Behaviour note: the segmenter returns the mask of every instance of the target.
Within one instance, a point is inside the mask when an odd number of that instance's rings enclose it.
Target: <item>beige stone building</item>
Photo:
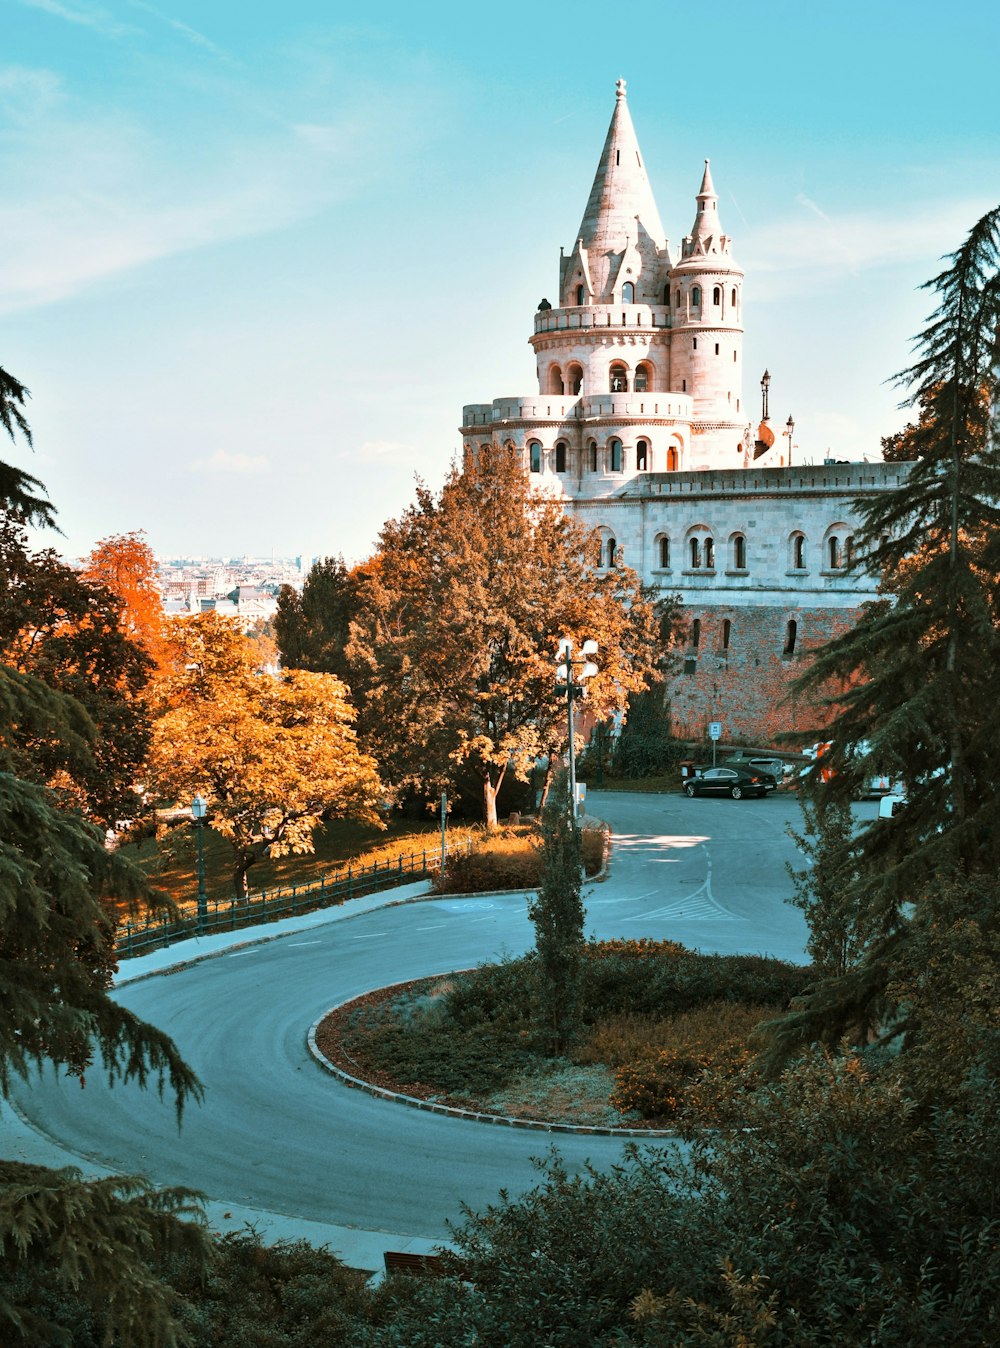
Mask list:
[[[744,276],[721,224],[709,161],[705,162],[691,231],[673,251],[664,233],[627,105],[624,81],[619,81],[612,119],[575,244],[560,255],[558,303],[540,302],[529,340],[536,356],[537,390],[464,407],[462,431],[466,453],[488,444],[509,446],[537,478],[540,488],[561,496],[570,510],[601,531],[601,565],[629,564],[652,588],[682,596],[689,621],[687,651],[670,696],[677,729],[699,735],[709,720],[722,720],[726,738],[770,742],[782,730],[810,725],[815,711],[786,700],[787,686],[807,651],[850,623],[860,603],[875,596],[875,579],[846,565],[852,556],[856,498],[898,484],[906,464],[825,462],[816,466],[794,463],[792,423],[773,431],[767,407],[768,377],[762,381],[762,418],[752,414],[744,399],[742,361]]]

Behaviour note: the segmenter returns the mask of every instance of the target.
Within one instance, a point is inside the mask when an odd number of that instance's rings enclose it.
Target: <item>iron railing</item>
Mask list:
[[[245,899],[208,899],[206,917],[200,925],[196,912],[185,912],[177,916],[148,916],[140,922],[127,920],[119,925],[116,941],[118,958],[129,958],[157,948],[163,948],[195,936],[234,930],[343,903],[355,897],[388,889],[428,876],[441,869],[441,848],[434,848],[399,856],[394,860],[357,867],[350,865],[331,877],[324,876],[317,882],[260,892]],[[472,850],[472,838],[447,844],[447,855]]]

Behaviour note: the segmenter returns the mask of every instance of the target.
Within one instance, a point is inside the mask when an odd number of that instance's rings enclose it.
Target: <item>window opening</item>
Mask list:
[[[840,541],[836,536],[832,536],[829,540],[829,562],[831,569],[839,569],[841,566],[841,548]]]
[[[701,290],[699,286],[692,287],[691,296],[692,304],[699,307],[701,303]]]
[[[577,306],[581,306],[584,304],[585,292],[585,287],[581,284],[577,286],[576,293],[576,302]]]
[[[794,653],[797,639],[797,622],[793,619],[788,621],[786,629],[786,636],[784,650],[784,655],[791,655]]]
[[[742,570],[746,568],[746,543],[745,536],[738,534],[734,537],[733,544],[733,554],[734,568],[738,570]]]
[[[713,288],[713,305],[721,305],[721,288],[717,286]]]
[[[630,282],[625,282],[622,288],[622,302],[630,305],[634,303],[634,294],[635,292],[634,283]]]
[[[715,563],[714,552],[714,541],[711,537],[707,537],[704,541],[703,553],[705,567],[710,569],[714,567]]]
[[[557,473],[566,473],[566,454],[567,448],[565,442],[558,442],[556,446],[556,458],[555,469]]]
[[[690,539],[690,560],[692,569],[699,569],[701,565],[701,552],[700,541],[696,536]]]
[[[589,445],[589,470],[596,473],[598,470],[598,452],[596,442],[591,441]]]
[[[659,564],[661,569],[669,569],[670,565],[670,541],[668,537],[661,537],[659,541]]]
[[[646,471],[648,467],[647,456],[648,458],[648,443],[644,440],[639,440],[637,444],[636,455],[636,467],[637,471]]]
[[[616,439],[612,439],[609,444],[610,454],[610,469],[613,473],[622,471],[622,444],[620,440]]]
[[[695,617],[691,624],[691,646],[696,649],[700,646],[701,628],[701,620]]]
[[[615,539],[612,536],[607,543],[607,567],[612,568],[615,564],[615,556],[617,544]]]
[[[648,372],[647,367],[641,366],[635,371],[634,382],[634,392],[647,392],[649,383]]]
[[[529,446],[530,456],[530,471],[536,473],[541,471],[541,445],[537,442],[532,442]]]
[[[794,538],[793,559],[793,569],[805,569],[805,560],[804,549],[805,541],[804,536],[799,535]]]
[[[731,632],[731,620],[725,619],[722,626],[722,644],[723,650],[728,652],[730,646]]]

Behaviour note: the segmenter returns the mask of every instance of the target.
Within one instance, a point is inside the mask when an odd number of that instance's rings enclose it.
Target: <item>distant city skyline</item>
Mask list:
[[[515,0],[493,12],[387,0],[370,16],[307,0],[283,8],[221,0],[0,0],[5,37],[0,57],[0,363],[28,385],[36,451],[7,445],[0,454],[45,481],[65,536],[37,536],[72,558],[106,535],[142,529],[157,555],[368,556],[383,521],[412,503],[415,473],[436,489],[458,448],[462,404],[535,386],[529,335],[537,302],[557,290],[559,246],[571,250],[605,135],[617,78],[625,78],[637,134],[672,250],[691,226],[704,158],[711,158],[722,223],[746,272],[745,405],[754,417],[762,370],[770,369],[772,421],[794,415],[798,457],[877,458],[880,440],[908,419],[888,378],[905,365],[934,298],[918,288],[998,197],[1000,121],[994,90],[1000,9],[960,0],[946,14],[922,0],[815,8],[774,0],[751,9],[729,0],[699,10],[669,2],[626,14],[583,0],[568,12]]]

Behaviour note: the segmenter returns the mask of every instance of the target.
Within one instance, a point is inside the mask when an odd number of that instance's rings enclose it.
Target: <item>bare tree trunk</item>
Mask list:
[[[498,829],[498,820],[496,803],[498,794],[503,782],[506,769],[504,768],[499,774],[497,781],[493,782],[490,769],[487,769],[484,775],[484,806],[485,822],[488,832]]]

